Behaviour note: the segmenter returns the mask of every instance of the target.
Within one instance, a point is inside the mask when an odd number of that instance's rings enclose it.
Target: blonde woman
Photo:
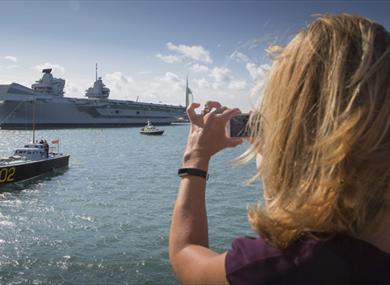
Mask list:
[[[266,203],[249,209],[248,215],[251,225],[259,234],[259,239],[239,238],[234,241],[230,251],[220,254],[209,249],[205,201],[206,175],[210,157],[222,149],[240,144],[240,139],[227,138],[224,131],[227,121],[240,110],[222,108],[218,102],[209,102],[210,111],[199,115],[194,111],[200,104],[192,104],[188,109],[191,127],[180,173],[182,178],[173,214],[169,245],[169,254],[174,271],[181,282],[191,284],[390,284],[390,34],[380,25],[365,18],[343,14],[321,16],[295,36],[285,48],[273,49],[274,62],[265,87],[263,98],[250,117],[251,145],[246,157],[256,157],[258,164],[257,174],[263,182]]]

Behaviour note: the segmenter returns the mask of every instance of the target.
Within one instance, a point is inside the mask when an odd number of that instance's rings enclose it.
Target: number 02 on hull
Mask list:
[[[36,161],[23,162],[23,163],[4,166],[0,166],[0,187],[7,184],[21,181],[29,179],[49,172],[55,169],[63,168],[68,166],[69,155],[58,155],[57,157]]]

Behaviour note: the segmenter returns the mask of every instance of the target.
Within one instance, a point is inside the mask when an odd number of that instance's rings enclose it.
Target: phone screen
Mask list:
[[[249,135],[248,120],[249,122],[249,114],[240,114],[240,115],[233,117],[229,122],[228,128],[230,137],[248,137]]]

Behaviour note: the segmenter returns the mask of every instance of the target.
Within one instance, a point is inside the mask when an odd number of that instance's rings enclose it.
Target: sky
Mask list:
[[[285,45],[292,37],[320,14],[348,13],[367,17],[380,23],[390,30],[390,2],[386,1],[136,1],[72,0],[42,1],[0,0],[0,84],[17,83],[29,86],[41,77],[41,69],[49,67],[53,68],[53,75],[66,80],[65,97],[84,97],[86,89],[94,84],[95,76],[95,64],[98,63],[98,73],[111,91],[110,98],[181,105],[185,104],[186,76],[195,101],[201,103],[210,100],[216,100],[229,107],[238,107],[245,111],[249,110],[259,96],[261,85],[272,63],[264,50],[269,46],[275,44]]]

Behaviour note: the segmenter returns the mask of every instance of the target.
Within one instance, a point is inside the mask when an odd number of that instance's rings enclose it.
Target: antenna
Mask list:
[[[32,119],[32,133],[33,137],[32,139],[32,143],[35,143],[35,120],[36,104],[36,100],[37,99],[33,100],[33,112],[32,116],[33,114]]]
[[[95,75],[95,80],[96,82],[98,77],[97,76],[98,67],[98,64],[96,62]]]

